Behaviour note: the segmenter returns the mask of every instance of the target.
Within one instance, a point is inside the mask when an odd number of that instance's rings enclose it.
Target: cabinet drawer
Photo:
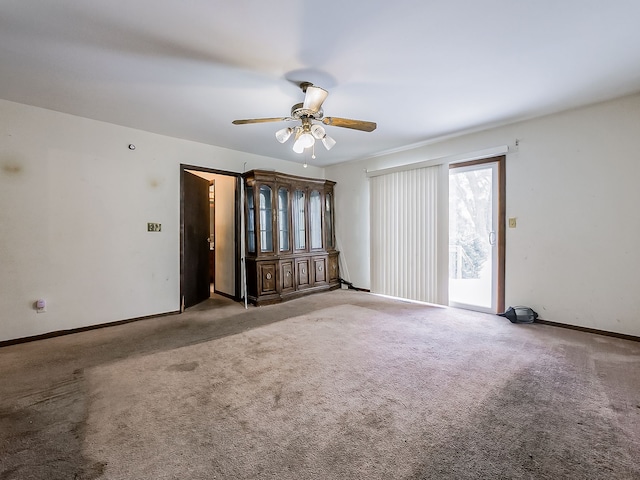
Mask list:
[[[260,263],[259,266],[259,270],[260,286],[258,294],[260,295],[272,293],[276,292],[276,263]]]
[[[338,255],[330,255],[328,258],[328,279],[330,283],[338,282],[339,276],[338,259]]]
[[[327,275],[327,257],[316,257],[313,259],[314,269],[314,283],[317,284],[322,283],[326,283]]]
[[[294,288],[294,283],[293,262],[291,261],[282,262],[281,267],[282,291],[293,290]]]
[[[301,260],[296,260],[296,274],[297,286],[303,288],[309,286],[310,282],[309,281],[310,277],[309,272],[309,259],[303,259]]]

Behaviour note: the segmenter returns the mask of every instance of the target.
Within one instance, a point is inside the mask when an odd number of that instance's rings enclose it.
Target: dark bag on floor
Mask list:
[[[520,306],[510,307],[503,313],[497,314],[507,318],[513,323],[532,323],[538,318],[538,314],[532,309],[528,307]]]

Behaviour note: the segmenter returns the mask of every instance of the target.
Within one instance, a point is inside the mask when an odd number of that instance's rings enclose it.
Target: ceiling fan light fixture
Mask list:
[[[315,138],[308,132],[304,132],[297,138],[294,144],[293,149],[296,153],[303,153],[304,149],[310,147],[315,143]]]
[[[333,138],[325,134],[322,138],[321,140],[324,146],[327,150],[330,150],[334,145],[335,147],[336,142]]]
[[[325,130],[321,125],[317,124],[313,124],[310,129],[313,136],[317,139],[322,139],[326,134]]]
[[[304,147],[305,149],[314,145],[315,141],[314,137],[308,132],[306,132],[301,135],[299,141],[303,143]]]
[[[296,128],[295,126],[295,134],[293,147],[293,151],[296,153],[301,153],[305,150],[301,143],[298,142],[303,132],[303,128],[301,126],[297,126]]]
[[[324,101],[328,95],[327,91],[319,87],[311,85],[307,85],[304,89],[305,94],[305,98],[303,104],[303,109],[310,112],[314,113],[319,111]]]
[[[293,128],[289,127],[288,127],[277,131],[275,134],[276,138],[280,143],[284,143],[289,139],[293,132]]]
[[[300,143],[296,141],[293,146],[293,150],[294,152],[299,154],[303,153],[304,149],[304,147]]]

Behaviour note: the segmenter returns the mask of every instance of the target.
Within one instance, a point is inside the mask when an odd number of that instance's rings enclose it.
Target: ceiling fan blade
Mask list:
[[[274,117],[272,118],[247,119],[245,119],[232,121],[233,124],[238,125],[246,124],[261,123],[273,122],[284,121],[293,120],[289,117]]]
[[[328,92],[322,88],[311,85],[307,85],[305,91],[305,97],[303,105],[303,109],[308,111],[313,114],[317,113],[320,109],[324,100],[328,97]]]
[[[365,121],[348,119],[336,117],[326,117],[322,119],[322,123],[326,125],[341,127],[364,131],[371,132],[377,128],[377,124],[374,122]]]

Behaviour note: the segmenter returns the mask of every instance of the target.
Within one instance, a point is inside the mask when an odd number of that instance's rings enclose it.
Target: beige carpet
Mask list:
[[[483,332],[495,320],[471,318],[455,321],[437,309],[432,309],[445,324],[432,320],[425,309],[403,318],[356,306],[342,305],[210,342],[126,360],[87,371],[90,399],[85,456],[105,463],[104,479],[226,478],[333,479],[448,478],[640,478],[637,444],[629,444],[603,389],[587,365],[571,365],[571,344],[557,350],[533,336],[512,335],[514,331],[527,329],[501,323],[500,334]]]
[[[244,309],[229,301],[201,305],[183,314],[0,349],[0,480],[51,479],[391,479],[640,479],[640,343],[539,325],[513,325],[501,317],[394,301],[363,293],[335,291],[268,307]]]

